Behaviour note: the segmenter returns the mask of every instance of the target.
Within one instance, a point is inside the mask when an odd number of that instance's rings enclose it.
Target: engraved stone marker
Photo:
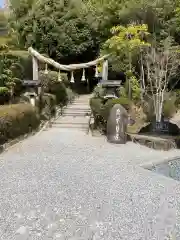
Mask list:
[[[127,133],[126,135],[127,130],[128,116],[127,112],[124,107],[123,108],[120,104],[116,104],[112,107],[107,123],[107,140],[112,143],[121,144],[125,144],[127,140]]]

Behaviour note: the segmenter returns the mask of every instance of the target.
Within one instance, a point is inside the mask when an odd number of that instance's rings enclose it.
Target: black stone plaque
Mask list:
[[[180,134],[180,130],[177,125],[171,122],[167,119],[162,118],[161,122],[153,121],[146,126],[141,129],[140,132],[141,133],[152,133],[162,135],[169,135],[176,136]]]
[[[110,113],[107,123],[107,140],[112,143],[121,144],[125,144],[127,140],[127,133],[126,135],[127,130],[128,116],[127,111],[119,104],[115,104],[111,110]]]
[[[161,122],[156,122],[156,120],[153,124],[153,126],[152,131],[155,132],[161,133],[164,134],[168,134],[169,132],[169,121],[167,120],[162,119]]]

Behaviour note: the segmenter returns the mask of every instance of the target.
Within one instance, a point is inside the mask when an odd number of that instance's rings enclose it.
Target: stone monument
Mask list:
[[[128,118],[128,114],[126,110],[120,104],[116,104],[112,107],[107,123],[107,140],[112,143],[121,144],[125,144],[127,141],[127,130]]]

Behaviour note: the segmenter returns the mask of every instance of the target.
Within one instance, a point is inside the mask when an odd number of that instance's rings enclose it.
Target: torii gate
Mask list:
[[[54,67],[59,70],[59,78],[60,76],[60,71],[66,71],[71,72],[71,80],[72,84],[74,82],[74,78],[73,73],[74,71],[79,69],[83,69],[83,73],[82,80],[86,81],[85,76],[85,69],[94,66],[96,66],[96,71],[95,76],[98,77],[98,63],[103,62],[102,76],[102,80],[104,81],[108,80],[108,61],[107,59],[109,55],[106,55],[99,58],[93,61],[86,63],[77,64],[63,65],[56,62],[52,59],[44,56],[35,50],[31,47],[28,50],[28,51],[32,57],[33,65],[33,80],[38,80],[38,61],[46,64],[46,69],[48,64]]]

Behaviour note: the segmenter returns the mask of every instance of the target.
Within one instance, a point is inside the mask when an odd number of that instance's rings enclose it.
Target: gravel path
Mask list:
[[[57,129],[53,128],[29,138],[0,155],[0,240],[107,240],[141,240],[149,240],[180,239],[180,189],[179,182],[144,169],[140,165],[159,159],[180,155],[179,151],[159,152],[131,143],[124,145],[110,145],[105,139],[88,136],[79,131]],[[172,233],[177,238],[165,238]]]

